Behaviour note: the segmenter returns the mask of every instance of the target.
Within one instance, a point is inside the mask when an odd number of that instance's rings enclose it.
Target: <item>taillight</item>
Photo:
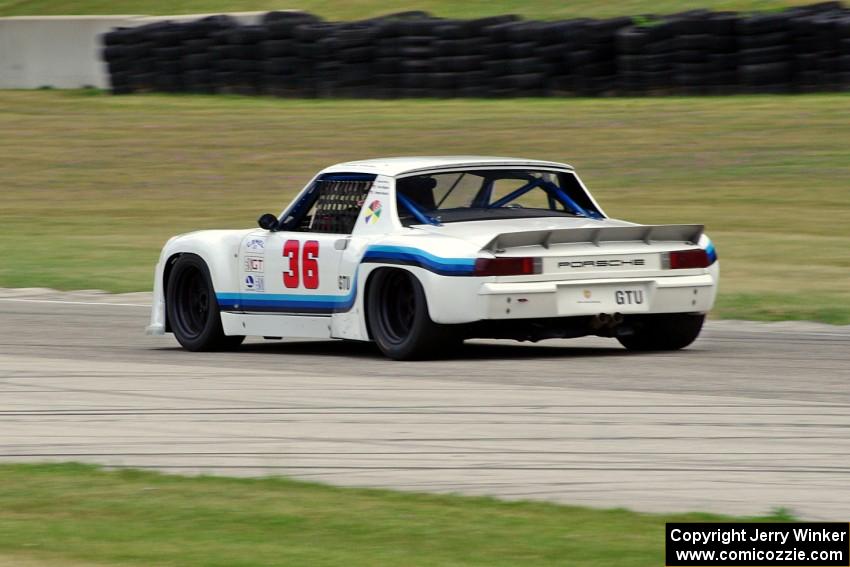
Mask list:
[[[499,276],[540,274],[542,271],[541,266],[541,262],[540,258],[523,257],[519,258],[478,258],[475,263],[474,276]]]
[[[666,254],[666,258],[665,267],[672,269],[685,269],[704,268],[709,266],[713,262],[706,250],[700,249],[677,251],[670,252]]]

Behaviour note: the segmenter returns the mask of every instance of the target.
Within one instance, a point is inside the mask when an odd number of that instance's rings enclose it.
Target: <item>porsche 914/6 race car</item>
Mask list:
[[[155,273],[150,334],[173,332],[180,345],[193,351],[234,348],[247,336],[327,338],[373,341],[386,356],[399,360],[438,356],[466,338],[503,338],[532,341],[593,335],[612,337],[631,350],[670,350],[684,348],[696,339],[715,298],[719,272],[717,254],[702,225],[641,225],[608,218],[569,164],[513,158],[460,156],[371,159],[334,165],[319,172],[280,215],[262,214],[258,229],[198,231],[174,237],[163,248]]]

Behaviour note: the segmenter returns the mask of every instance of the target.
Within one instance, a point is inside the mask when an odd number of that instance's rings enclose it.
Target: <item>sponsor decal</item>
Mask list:
[[[244,280],[244,284],[246,289],[257,292],[261,292],[265,291],[264,280],[264,276],[260,275],[247,275]]]
[[[244,268],[246,272],[264,272],[264,259],[260,257],[252,257],[248,256],[250,257],[245,257],[245,263]]]
[[[367,207],[365,211],[364,218],[366,224],[372,224],[376,223],[379,219],[381,215],[382,211],[382,204],[380,200],[375,200]]]
[[[247,240],[245,244],[246,249],[253,251],[262,252],[265,250],[265,239],[261,238],[252,238]]]
[[[389,189],[390,183],[385,179],[377,179],[374,184],[372,191],[374,194],[383,195],[389,195]]]
[[[632,259],[600,259],[563,261],[558,263],[558,268],[585,268],[592,267],[596,268],[603,267],[639,267],[647,265],[645,259],[638,258]]]

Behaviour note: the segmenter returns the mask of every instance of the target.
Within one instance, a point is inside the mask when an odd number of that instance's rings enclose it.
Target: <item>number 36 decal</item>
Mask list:
[[[319,285],[319,267],[318,263],[319,251],[319,242],[314,240],[307,241],[303,244],[303,249],[299,250],[301,243],[297,240],[286,240],[283,249],[283,256],[289,258],[289,270],[283,272],[283,282],[286,288],[298,288],[302,279],[305,289],[317,289]]]

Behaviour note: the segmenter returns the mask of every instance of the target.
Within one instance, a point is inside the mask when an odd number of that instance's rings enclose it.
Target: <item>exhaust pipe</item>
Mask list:
[[[597,331],[605,328],[609,326],[611,320],[611,316],[605,313],[600,313],[592,317],[590,326],[593,330]]]
[[[607,337],[615,336],[619,326],[624,322],[624,316],[620,313],[616,313],[612,315],[605,313],[600,313],[592,317],[590,324],[591,329],[597,334],[595,335]]]

